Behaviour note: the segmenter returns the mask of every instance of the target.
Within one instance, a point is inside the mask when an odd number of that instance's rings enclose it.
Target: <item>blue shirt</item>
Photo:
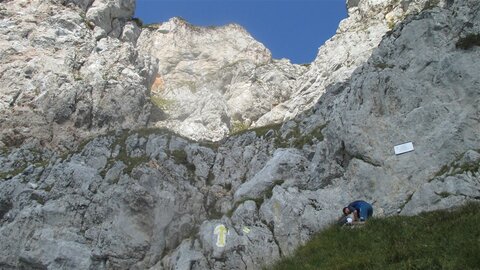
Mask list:
[[[351,203],[347,206],[351,213],[352,211],[352,213],[356,210],[361,221],[363,221],[372,216],[373,212],[373,210],[372,206],[368,203],[362,200],[358,200]]]

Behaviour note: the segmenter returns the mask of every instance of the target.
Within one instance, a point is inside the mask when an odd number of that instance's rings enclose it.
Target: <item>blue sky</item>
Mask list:
[[[340,21],[347,16],[345,0],[137,0],[137,7],[135,16],[140,18],[146,24],[164,22],[173,17],[178,16],[195,25],[203,26],[222,25],[230,23],[237,23],[241,25],[256,39],[264,44],[272,53],[274,58],[288,58],[294,63],[309,63],[313,61],[320,46],[328,39],[334,35]]]

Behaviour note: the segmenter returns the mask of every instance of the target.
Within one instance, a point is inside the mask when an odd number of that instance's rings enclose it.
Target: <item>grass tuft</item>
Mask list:
[[[249,126],[246,122],[238,121],[234,121],[232,122],[231,133],[234,134],[239,133],[243,131],[248,130]]]
[[[151,96],[151,102],[156,106],[162,110],[164,111],[169,110],[173,108],[175,104],[175,101],[157,96]]]

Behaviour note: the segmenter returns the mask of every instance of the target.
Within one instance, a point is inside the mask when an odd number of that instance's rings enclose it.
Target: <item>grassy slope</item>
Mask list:
[[[332,226],[314,237],[309,243],[298,249],[294,255],[279,262],[269,269],[393,269],[480,269],[480,204],[471,204],[452,211],[438,211],[426,213],[411,217],[397,216],[381,219],[372,219],[362,228],[351,229],[344,227]]]

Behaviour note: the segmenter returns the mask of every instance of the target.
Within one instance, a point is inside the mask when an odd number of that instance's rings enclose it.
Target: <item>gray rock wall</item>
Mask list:
[[[149,88],[156,70],[156,60],[148,56],[139,54],[134,45],[140,33],[140,28],[131,19],[134,9],[134,1],[24,1],[7,1],[0,4],[0,34],[2,38],[0,45],[0,111],[2,115],[0,137],[2,147],[18,146],[23,143],[34,142],[58,150],[73,149],[78,142],[89,136],[118,128],[142,127],[146,125],[150,113]]]

